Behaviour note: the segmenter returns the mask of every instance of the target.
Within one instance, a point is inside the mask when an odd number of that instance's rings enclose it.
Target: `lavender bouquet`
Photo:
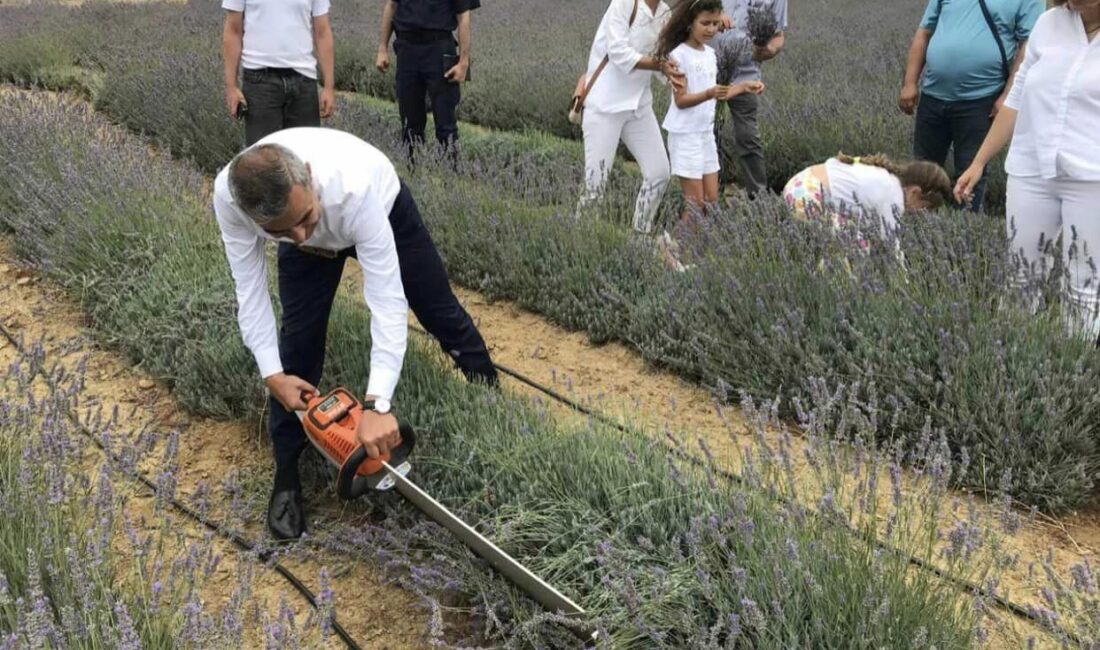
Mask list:
[[[721,85],[730,85],[738,69],[751,59],[752,51],[752,44],[748,37],[741,34],[733,33],[715,40],[713,46],[716,53],[718,70],[717,83]]]
[[[765,47],[780,29],[773,6],[770,2],[754,2],[749,5],[747,16],[747,32],[753,44],[758,47]]]

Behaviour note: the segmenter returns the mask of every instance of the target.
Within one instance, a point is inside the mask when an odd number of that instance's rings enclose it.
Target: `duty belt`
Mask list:
[[[417,44],[428,44],[453,39],[452,32],[445,30],[403,30],[397,32],[397,39],[410,43]]]

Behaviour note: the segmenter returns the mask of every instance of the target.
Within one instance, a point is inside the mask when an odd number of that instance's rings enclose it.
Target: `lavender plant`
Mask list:
[[[604,628],[607,647],[683,648],[727,645],[768,648],[844,646],[853,638],[865,639],[870,647],[903,647],[916,637],[938,647],[973,648],[982,621],[953,585],[929,578],[911,578],[907,556],[878,551],[795,500],[778,503],[768,495],[794,484],[790,445],[745,452],[746,484],[718,481],[710,471],[680,464],[649,440],[591,425],[563,431],[545,413],[523,401],[462,383],[446,370],[435,353],[414,344],[409,352],[398,399],[427,431],[417,461],[417,481],[547,579],[578,598]],[[1,211],[23,253],[60,281],[80,287],[94,327],[151,371],[172,379],[181,397],[195,409],[254,413],[261,400],[248,387],[256,383],[248,361],[239,359],[230,279],[219,270],[222,252],[203,198],[202,180],[180,163],[151,156],[141,139],[119,134],[86,108],[51,99],[8,96],[0,113],[0,152],[6,188],[20,212]],[[410,537],[400,532],[415,513],[393,502],[384,526],[331,527],[317,542],[362,557],[384,561],[435,603],[458,601],[481,620],[480,635],[519,647],[570,647],[576,643],[553,616],[541,611],[431,526]],[[871,495],[884,457],[867,444],[863,457],[851,456],[849,477],[835,487],[830,507],[855,523],[859,538],[872,538],[879,515]],[[362,306],[341,298],[335,307],[329,341],[335,351],[363,345],[369,326]],[[969,527],[958,551],[942,558],[957,573],[985,574],[985,535]],[[326,384],[362,385],[368,369],[361,356],[332,354]],[[907,551],[934,554],[941,509],[905,528],[924,532],[898,539]],[[853,440],[873,440],[877,427],[855,400],[840,419],[854,428]],[[296,629],[284,613],[270,617],[267,631],[272,643],[294,643]],[[928,508],[945,502],[946,474],[938,473]],[[882,513],[898,517],[925,511],[902,500]],[[182,608],[191,625],[203,623],[192,607]],[[942,443],[935,445],[939,468],[945,465]],[[605,245],[613,245],[617,231],[608,227]],[[776,424],[770,415],[757,418],[762,427]],[[828,426],[827,435],[843,438],[844,432]]]
[[[83,376],[66,376],[59,386],[42,387],[34,373],[47,362],[39,346],[30,361],[17,360],[5,369],[0,384],[0,559],[0,645],[6,648],[58,647],[71,648],[221,648],[236,637],[219,625],[191,627],[176,612],[183,607],[193,607],[196,616],[211,617],[197,598],[213,569],[210,540],[187,544],[166,521],[138,521],[128,515],[128,491],[117,483],[117,468],[107,467],[93,474],[82,472],[81,467],[94,467],[83,458],[88,442],[69,421]],[[117,423],[109,419],[100,422],[105,441]]]
[[[774,8],[771,2],[761,0],[750,3],[747,12],[747,18],[746,33],[755,47],[765,47],[779,31],[779,27]]]
[[[713,46],[716,53],[718,68],[717,82],[721,85],[728,85],[732,83],[736,73],[743,65],[749,61],[752,55],[752,44],[748,37],[733,33],[714,40]]]
[[[799,267],[838,254],[830,235],[787,224],[783,207],[765,202],[737,206],[710,228],[712,247],[691,284],[671,278],[614,228],[570,221],[582,172],[579,146],[540,135],[494,134],[464,127],[461,173],[430,163],[411,179],[455,279],[494,296],[509,297],[565,326],[586,330],[595,341],[622,340],[639,349],[646,357],[712,387],[733,386],[757,394],[800,393],[810,375],[881,387],[908,413],[908,426],[919,429],[925,416],[952,433],[953,445],[981,455],[990,473],[970,477],[967,484],[984,490],[1012,468],[1014,497],[1050,510],[1076,507],[1089,497],[1100,453],[1096,448],[1096,396],[1085,389],[1097,371],[1094,355],[1056,330],[1052,319],[1031,319],[1005,294],[1004,239],[997,224],[968,216],[937,215],[907,228],[907,255],[915,271],[902,278],[885,258],[864,267],[860,279]],[[202,2],[169,13],[134,13],[115,5],[97,6],[104,25],[135,24],[155,32],[159,21],[176,22],[184,35],[166,39],[160,56],[139,58],[119,40],[96,51],[94,62],[107,71],[96,100],[101,109],[210,172],[226,162],[241,141],[239,127],[221,115],[217,48],[198,49],[203,33],[216,33],[216,23]],[[402,156],[393,107],[375,101],[353,100],[344,103],[332,125],[364,136],[396,158]],[[608,220],[623,223],[632,210],[637,176],[620,164],[601,207]],[[967,322],[954,314],[986,315],[990,303],[1009,306],[999,317]],[[1002,366],[982,354],[1013,341]],[[837,66],[813,63],[824,84]],[[979,392],[986,384],[999,396],[996,407]],[[878,51],[867,65],[884,65],[890,58]],[[1041,368],[1055,358],[1055,382]],[[815,139],[821,130],[814,125],[799,142]],[[940,329],[958,344],[942,347]],[[821,114],[843,124],[840,113]],[[171,355],[173,342],[165,341],[163,352]],[[1020,396],[1042,394],[1042,401]],[[913,313],[938,316],[913,319]]]
[[[762,98],[761,119],[772,187],[777,191],[798,171],[840,151],[880,151],[901,157],[910,155],[912,123],[896,109],[897,89],[889,80],[901,78],[906,49],[923,8],[914,3],[885,3],[870,11],[859,0],[807,0],[800,5],[800,14],[813,20],[795,20],[783,56],[765,67],[768,92]],[[222,14],[218,4],[193,0],[188,3],[120,3],[86,2],[76,9],[45,2],[26,7],[0,7],[0,77],[24,83],[49,78],[54,86],[68,80],[95,88],[96,78],[87,78],[86,70],[125,73],[142,68],[151,52],[178,51],[175,44],[186,43],[188,51],[208,54],[210,61],[191,71],[219,85],[221,74],[218,58]],[[536,0],[515,0],[506,12],[488,9],[476,13],[476,81],[464,86],[460,118],[495,129],[545,132],[573,140],[581,133],[568,123],[560,107],[585,63],[595,29],[607,5],[606,0],[564,0],[552,4]],[[332,20],[337,31],[336,76],[339,87],[393,101],[394,77],[374,70],[381,4],[364,0],[351,0],[332,7]],[[1004,178],[998,165],[992,165],[991,209],[1003,208]],[[159,90],[130,101],[154,115],[161,102]],[[852,47],[834,47],[837,33],[862,35]],[[668,103],[664,88],[658,84],[654,103],[660,117]],[[189,97],[201,106],[212,100],[205,93],[193,92]],[[722,165],[732,172],[736,161],[725,161]],[[223,94],[217,87],[214,101]]]

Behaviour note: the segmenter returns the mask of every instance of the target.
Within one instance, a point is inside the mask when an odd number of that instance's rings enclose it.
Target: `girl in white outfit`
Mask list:
[[[591,87],[584,106],[583,125],[586,181],[580,204],[581,209],[598,198],[613,165],[619,141],[624,143],[640,166],[643,182],[637,198],[633,220],[635,231],[650,233],[654,218],[669,181],[669,164],[659,126],[653,110],[651,85],[656,71],[663,71],[666,76],[678,76],[676,69],[652,56],[661,30],[670,17],[669,6],[660,0],[612,0],[597,31],[590,53],[587,76],[590,80],[607,57],[607,62]]]
[[[943,168],[933,162],[921,161],[898,164],[883,155],[852,157],[841,153],[823,163],[809,167],[790,179],[784,188],[783,197],[795,217],[804,220],[824,220],[839,229],[845,227],[849,219],[879,219],[884,237],[891,236],[897,225],[897,217],[904,214],[937,209],[948,203],[952,192],[951,180]]]
[[[1041,248],[1062,236],[1064,246],[1057,253],[1065,258],[1069,277],[1069,311],[1067,321],[1071,329],[1094,339],[1100,335],[1097,265],[1100,259],[1100,64],[1100,0],[1055,0],[1055,7],[1041,16],[1031,33],[1026,53],[1009,94],[972,166],[960,178],[954,190],[958,199],[969,199],[985,165],[1012,140],[1005,167],[1008,175],[1006,216],[1013,249],[1031,268],[1048,269],[1050,261]]]
[[[686,76],[686,87],[673,93],[663,126],[667,132],[672,174],[679,177],[685,202],[684,219],[693,214],[702,215],[718,200],[720,167],[714,128],[716,104],[744,93],[762,94],[765,86],[759,81],[747,81],[730,86],[717,85],[718,65],[715,50],[706,45],[722,30],[722,0],[685,0],[676,9],[661,35],[657,50],[658,58],[669,57]]]

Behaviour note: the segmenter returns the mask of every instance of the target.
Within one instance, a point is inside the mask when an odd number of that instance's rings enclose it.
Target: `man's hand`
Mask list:
[[[376,59],[375,66],[378,71],[382,73],[386,73],[390,66],[390,55],[388,46],[383,45],[379,47]]]
[[[336,104],[335,97],[335,88],[327,85],[323,88],[320,100],[320,116],[323,118],[331,118],[335,113]]]
[[[366,449],[369,458],[377,458],[402,444],[401,440],[398,422],[392,414],[381,414],[367,409],[363,414],[356,432],[357,441]]]
[[[913,115],[916,109],[919,99],[920,93],[917,84],[904,84],[899,97],[898,105],[901,111],[908,115]]]
[[[779,53],[769,45],[761,46],[754,46],[754,52],[753,57],[756,62],[764,62],[775,58]]]
[[[720,22],[721,24],[720,31],[724,32],[725,31],[733,28],[734,24],[732,17],[725,13],[722,13],[720,17]]]
[[[265,383],[274,398],[288,411],[300,411],[305,410],[309,407],[303,397],[304,392],[307,397],[317,395],[317,389],[308,382],[294,375],[289,375],[279,372],[264,379]]]
[[[460,60],[457,64],[448,70],[445,74],[446,79],[454,83],[461,83],[465,82],[468,69],[470,63]]]
[[[234,86],[226,89],[225,98],[229,116],[233,119],[237,119],[237,113],[239,105],[246,105],[247,103],[243,94],[239,87]]]

